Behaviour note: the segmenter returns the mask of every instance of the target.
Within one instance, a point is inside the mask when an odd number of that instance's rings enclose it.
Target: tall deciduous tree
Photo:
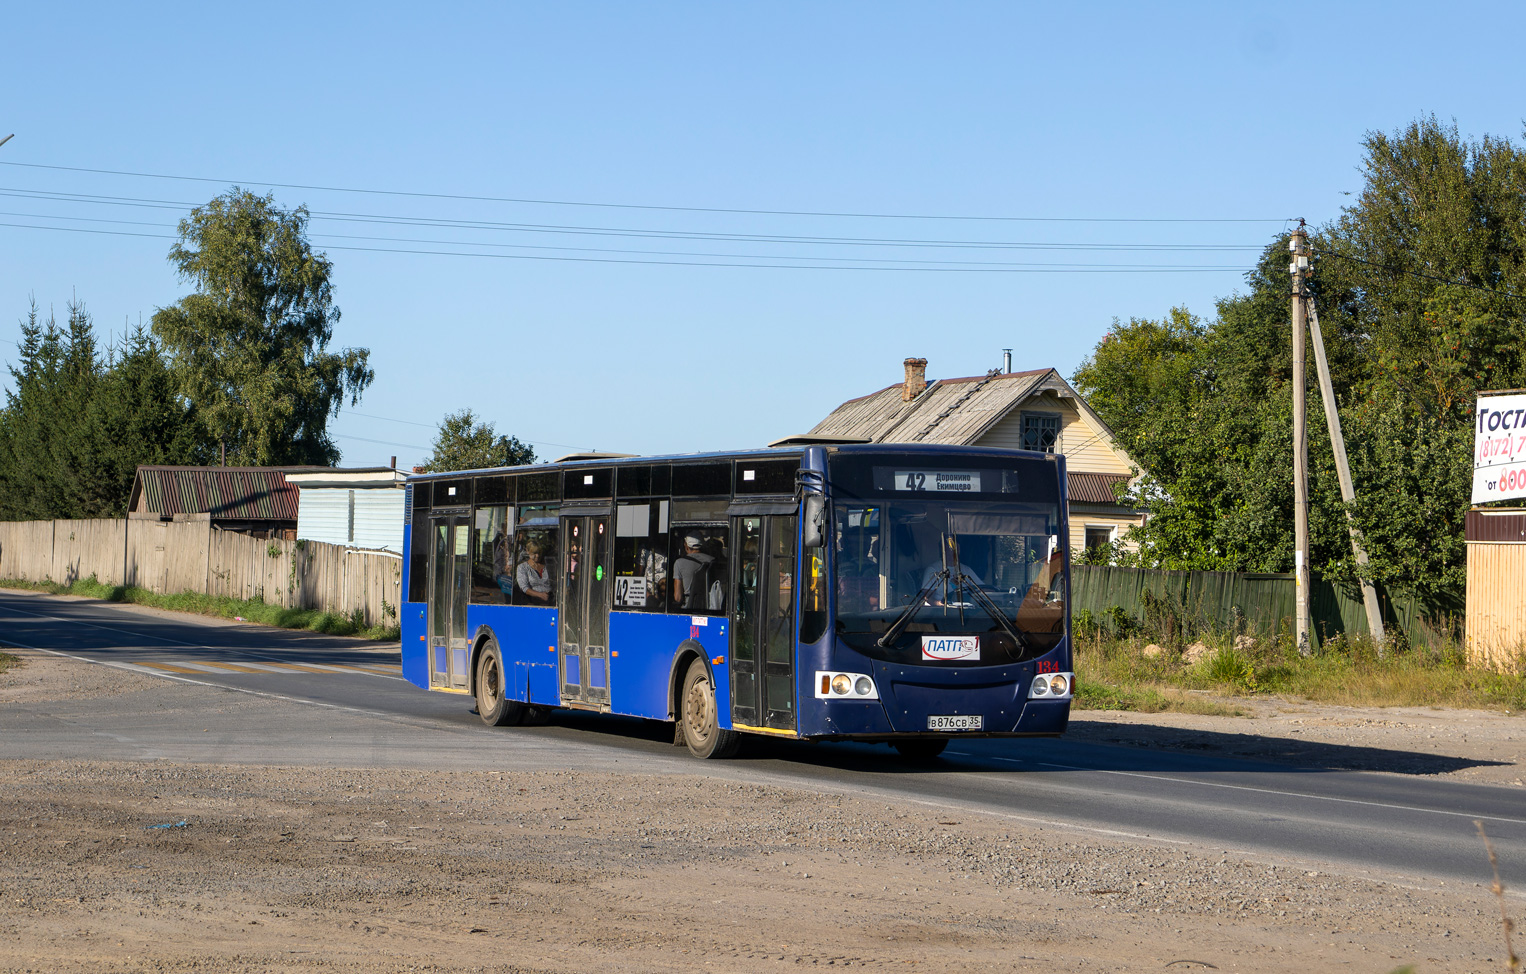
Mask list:
[[[152,331],[168,352],[178,389],[188,398],[231,464],[334,464],[340,456],[325,427],[347,398],[353,406],[374,377],[365,348],[327,349],[341,312],[333,303],[330,261],[312,250],[306,235],[307,209],[283,210],[271,198],[236,189],[195,210],[178,225],[180,238],[168,255],[182,278],[195,284],[196,292],[153,314]]]
[[[1310,237],[1316,257],[1312,280],[1358,495],[1353,510],[1371,556],[1370,576],[1433,597],[1460,590],[1465,576],[1464,515],[1469,505],[1472,407],[1480,390],[1526,386],[1526,150],[1493,136],[1470,142],[1432,116],[1396,132],[1367,135],[1364,188],[1353,204]],[[1218,301],[1216,319],[1200,325],[1178,310],[1159,322],[1138,319],[1114,326],[1073,379],[1153,479],[1153,516],[1137,537],[1143,544],[1141,562],[1166,567],[1285,572],[1292,567],[1291,364],[1286,235],[1271,243],[1247,279],[1249,292]],[[1351,579],[1355,572],[1317,387],[1310,380],[1311,562],[1328,576]]]
[[[447,414],[439,425],[431,456],[423,469],[430,472],[477,469],[535,463],[534,449],[512,436],[498,435],[490,422],[478,422],[470,408],[459,412]]]

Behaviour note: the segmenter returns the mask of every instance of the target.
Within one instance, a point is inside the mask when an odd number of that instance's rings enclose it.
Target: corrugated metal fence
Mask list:
[[[289,608],[315,609],[350,617],[358,611],[366,626],[395,623],[400,594],[402,562],[398,556],[309,541],[270,541],[214,529],[208,519],[194,517],[167,522],[145,519],[0,522],[0,578],[68,583],[94,575],[102,584],[137,586],[159,594],[191,592],[245,599],[258,598],[266,603]]]
[[[1145,623],[1153,604],[1198,629],[1266,635],[1274,634],[1284,625],[1293,626],[1295,588],[1292,574],[1251,574],[1199,571],[1166,571],[1104,566],[1072,566],[1072,612],[1087,610],[1100,619],[1117,606],[1136,622]],[[1412,644],[1429,645],[1443,638],[1456,638],[1462,607],[1460,598],[1427,607],[1412,595],[1391,596],[1379,587],[1379,599],[1387,629],[1402,632]],[[1359,589],[1348,590],[1316,577],[1312,585],[1311,623],[1316,639],[1323,640],[1340,634],[1357,635],[1369,632]]]

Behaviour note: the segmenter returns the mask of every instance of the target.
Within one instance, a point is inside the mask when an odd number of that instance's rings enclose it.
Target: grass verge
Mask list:
[[[20,658],[10,654],[0,651],[0,673],[3,673],[12,668],[17,666],[22,662]]]
[[[1420,706],[1526,711],[1526,666],[1498,670],[1467,667],[1462,647],[1452,644],[1429,648],[1391,646],[1380,656],[1371,640],[1330,639],[1310,656],[1300,656],[1287,638],[1205,638],[1191,646],[1158,646],[1138,636],[1121,638],[1101,633],[1076,638],[1077,708],[1111,709],[1205,713],[1214,702],[1200,698],[1203,692],[1221,698],[1283,695],[1321,703],[1365,707]]]
[[[270,605],[258,599],[244,600],[186,592],[164,596],[138,587],[112,586],[101,583],[93,576],[67,585],[51,582],[36,582],[0,578],[0,587],[81,596],[114,602],[137,604],[163,609],[247,621],[275,627],[306,630],[332,635],[351,636],[380,641],[396,641],[400,639],[400,626],[394,625],[366,627],[357,615],[349,617],[312,609],[292,609]]]

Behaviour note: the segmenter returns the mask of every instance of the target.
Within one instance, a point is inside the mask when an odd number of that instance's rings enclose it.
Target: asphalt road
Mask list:
[[[27,648],[163,678],[164,693],[87,699],[68,709],[21,704],[0,708],[0,757],[29,759],[170,760],[219,763],[449,769],[560,769],[701,774],[805,789],[895,798],[995,814],[1036,827],[1076,828],[1126,839],[1190,845],[1423,884],[1488,881],[1473,821],[1482,820],[1496,846],[1507,887],[1526,887],[1526,806],[1518,790],[1411,776],[1348,772],[1076,741],[957,740],[935,766],[910,768],[883,746],[758,741],[732,762],[698,762],[672,744],[668,726],[630,719],[560,712],[544,727],[487,728],[478,721],[466,696],[425,692],[402,680],[396,646],[0,590],[0,646]]]

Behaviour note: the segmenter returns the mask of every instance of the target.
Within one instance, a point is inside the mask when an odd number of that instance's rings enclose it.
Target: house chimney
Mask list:
[[[904,362],[905,376],[902,394],[903,402],[909,402],[916,398],[926,387],[925,373],[928,360],[924,358],[906,358]]]
[[[1007,348],[1002,350],[1004,354],[1003,361],[1003,374],[1012,374],[1012,349]]]
[[[392,470],[396,470],[397,464],[397,459],[395,455],[390,457],[390,467]]]

